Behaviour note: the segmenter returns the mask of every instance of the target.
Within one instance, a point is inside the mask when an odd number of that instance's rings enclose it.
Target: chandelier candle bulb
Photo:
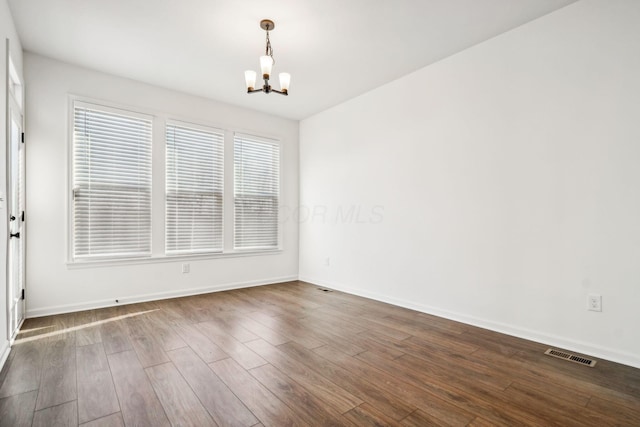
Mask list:
[[[274,62],[272,57],[267,55],[265,55],[260,57],[260,62],[261,70],[263,77],[263,79],[268,80],[270,77],[273,65],[273,61]]]
[[[289,73],[280,73],[279,75],[281,91],[287,93],[290,85],[290,81],[291,77]]]
[[[255,88],[256,78],[256,72],[252,70],[249,70],[245,71],[245,77],[246,85],[248,90],[252,90]]]

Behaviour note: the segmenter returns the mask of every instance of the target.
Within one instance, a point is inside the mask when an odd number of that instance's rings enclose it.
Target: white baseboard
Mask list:
[[[493,321],[437,308],[360,289],[354,288],[330,281],[320,280],[310,277],[300,276],[299,280],[316,285],[333,289],[355,295],[433,315],[513,336],[596,357],[634,367],[640,369],[640,356],[603,347],[563,337]]]
[[[10,341],[5,341],[0,348],[0,372],[3,368],[6,362],[10,353],[11,349],[9,342]]]
[[[205,287],[153,293],[121,298],[119,298],[117,304],[114,299],[92,301],[81,303],[44,307],[32,309],[27,309],[25,317],[30,318],[95,309],[142,302],[195,295],[249,287],[280,283],[297,280],[297,276],[285,276],[280,277],[250,281],[238,282],[209,286]]]

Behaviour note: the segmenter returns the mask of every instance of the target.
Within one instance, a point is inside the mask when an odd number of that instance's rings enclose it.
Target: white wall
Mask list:
[[[640,102],[640,2],[632,0],[583,0],[301,122],[300,151],[302,222],[300,226],[300,278],[447,317],[640,367]],[[586,311],[588,293],[602,294],[603,312]]]
[[[298,259],[298,228],[294,220],[283,223],[283,251],[277,254],[237,257],[84,268],[75,268],[66,264],[67,215],[68,189],[67,183],[69,143],[68,126],[69,93],[153,112],[164,112],[176,119],[214,125],[229,130],[241,130],[254,134],[279,138],[283,145],[282,183],[281,203],[285,206],[298,206],[298,122],[279,118],[81,68],[28,53],[25,57],[25,73],[27,89],[26,109],[27,163],[27,317],[112,304],[116,298],[124,302],[288,280],[297,279]],[[163,199],[163,181],[154,174],[154,194]],[[163,207],[156,203],[153,210],[153,218],[164,218]],[[163,167],[163,159],[155,153],[154,173]],[[181,274],[181,262],[190,262],[190,274]],[[156,228],[155,240],[165,240],[162,228]],[[165,140],[158,138],[153,143],[163,145]]]
[[[3,195],[4,200],[0,202],[0,222],[6,225],[0,226],[0,242],[5,242],[0,245],[0,370],[8,355],[9,349],[9,343],[7,317],[7,233],[8,229],[7,198],[8,191],[7,184],[7,125],[6,121],[7,115],[7,79],[6,72],[7,68],[6,59],[6,39],[10,40],[11,59],[22,79],[22,49],[6,0],[0,0],[0,132],[0,187],[0,191]]]

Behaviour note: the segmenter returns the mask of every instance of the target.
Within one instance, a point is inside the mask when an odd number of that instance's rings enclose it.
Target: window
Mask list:
[[[70,113],[70,144],[69,257],[69,266],[83,268],[97,264],[154,262],[185,257],[203,258],[281,250],[282,233],[279,222],[281,145],[279,141],[171,119],[167,114],[160,112],[151,113],[121,108],[97,101],[72,98]]]
[[[75,101],[74,105],[73,132],[73,255],[75,259],[103,257],[130,257],[149,256],[151,252],[151,145],[152,121],[150,117],[125,111]]]
[[[279,196],[279,181],[280,147],[277,142],[261,139],[251,136],[236,134],[234,138],[234,249],[277,249],[279,244],[278,214]]]
[[[175,124],[166,124],[166,216],[165,237],[167,254],[184,254],[222,251],[223,195],[223,163],[224,133],[200,127],[186,126]]]

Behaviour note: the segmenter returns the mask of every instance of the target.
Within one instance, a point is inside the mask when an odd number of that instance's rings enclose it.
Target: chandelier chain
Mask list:
[[[267,25],[266,36],[266,44],[265,55],[266,55],[270,56],[273,62],[273,65],[275,65],[275,60],[273,56],[273,49],[270,42],[269,31],[268,27]]]

